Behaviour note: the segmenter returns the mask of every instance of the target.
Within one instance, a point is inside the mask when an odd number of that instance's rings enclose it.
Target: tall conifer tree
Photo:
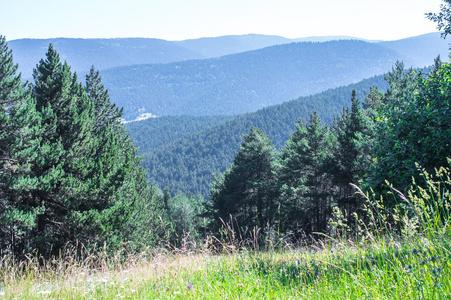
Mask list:
[[[26,84],[22,83],[20,74],[16,76],[17,66],[13,62],[12,52],[8,48],[4,37],[0,35],[0,248],[20,253],[25,248],[28,230],[33,226],[36,215],[39,211],[38,207],[31,206],[27,199],[28,190],[36,185],[35,181],[29,177],[30,169],[30,162],[38,156],[36,150],[39,144],[40,120],[36,114],[35,105],[30,96],[31,91]]]
[[[250,133],[243,136],[243,141],[231,167],[224,173],[223,177],[217,178],[213,186],[211,193],[211,204],[209,211],[213,216],[216,225],[221,225],[220,219],[226,222],[232,217],[235,223],[244,228],[266,228],[275,224],[275,215],[277,208],[276,185],[276,161],[274,147],[268,137],[258,128],[252,127]]]
[[[327,216],[330,210],[330,177],[326,169],[329,160],[331,156],[331,137],[327,124],[323,125],[318,114],[315,112],[310,115],[310,120],[308,126],[301,119],[296,126],[296,130],[290,137],[282,151],[281,156],[281,169],[279,183],[281,187],[281,202],[285,207],[286,215],[284,219],[288,224],[284,227],[299,234],[302,231],[309,233],[313,231],[321,231],[325,229],[326,225]]]
[[[366,157],[364,151],[369,151],[363,144],[366,140],[365,135],[369,134],[367,128],[367,120],[364,114],[359,101],[356,96],[356,91],[352,90],[351,109],[345,108],[340,116],[336,118],[332,128],[336,138],[331,167],[333,179],[333,183],[338,187],[335,193],[338,204],[348,213],[348,217],[350,217],[351,212],[355,211],[359,203],[358,199],[350,184],[358,184],[363,177],[366,170],[367,164],[362,161]]]

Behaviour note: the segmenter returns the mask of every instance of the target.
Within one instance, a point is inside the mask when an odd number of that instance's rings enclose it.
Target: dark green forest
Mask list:
[[[225,226],[236,227],[243,236],[253,235],[255,245],[288,235],[294,243],[307,241],[315,233],[327,234],[334,230],[334,217],[340,214],[348,231],[357,230],[353,224],[354,214],[362,215],[366,201],[361,195],[367,192],[381,197],[384,209],[406,213],[414,211],[399,195],[408,192],[413,181],[421,190],[429,174],[440,173],[440,168],[451,164],[451,65],[437,57],[428,70],[414,70],[397,61],[384,76],[374,77],[357,84],[302,98],[233,118],[223,117],[189,117],[152,119],[142,123],[129,123],[135,137],[151,138],[145,132],[155,137],[155,141],[138,141],[143,157],[139,157],[139,151],[123,122],[124,111],[112,101],[98,71],[93,67],[82,80],[60,56],[52,44],[33,70],[33,82],[23,82],[5,38],[0,36],[0,250],[23,260],[29,252],[44,257],[58,255],[67,245],[109,251],[126,247],[128,251],[138,251],[147,247],[176,247],[186,234],[199,240],[207,235],[220,235]],[[439,14],[427,14],[428,18],[436,22],[444,37],[451,32],[448,22],[451,15],[451,1],[446,0]],[[386,224],[396,231],[396,219],[386,219]],[[445,185],[450,188],[450,181],[437,182],[437,189]],[[435,207],[435,199],[423,199],[431,202],[429,207]],[[177,129],[167,136],[165,128]],[[364,192],[356,193],[356,185]]]
[[[153,118],[137,122],[132,122],[125,124],[131,137],[142,153],[144,153],[150,150],[171,142],[180,138],[191,135],[222,122],[232,119],[234,116],[165,116]]]
[[[253,111],[299,97],[321,92],[328,89],[350,84],[388,71],[400,56],[395,51],[379,45],[358,41],[332,41],[321,43],[296,43],[274,46],[252,51],[203,60],[193,60],[168,64],[139,65],[114,68],[103,71],[103,79],[116,103],[127,108],[125,118],[130,121],[139,115],[140,109],[158,116],[167,115],[235,115]]]
[[[178,192],[200,194],[207,198],[209,193],[212,177],[212,173],[223,172],[230,166],[242,140],[242,134],[249,131],[252,126],[261,128],[270,138],[277,149],[281,149],[295,128],[295,123],[301,118],[308,119],[311,112],[316,110],[325,122],[332,124],[335,116],[341,113],[343,108],[351,105],[351,92],[355,89],[359,98],[364,99],[365,91],[369,91],[371,87],[378,87],[382,92],[387,89],[388,85],[383,76],[377,76],[352,85],[334,89],[315,95],[304,97],[260,110],[254,113],[245,114],[195,133],[164,143],[157,147],[146,147],[142,142],[138,142],[143,158],[142,166],[148,170],[148,177],[151,182],[163,187],[168,186],[172,193]],[[129,130],[134,139],[146,135],[148,124],[153,124],[158,118],[130,124]],[[153,136],[153,141],[159,141],[160,134]],[[174,117],[166,120],[171,122],[178,117]],[[162,121],[167,119],[162,117]]]

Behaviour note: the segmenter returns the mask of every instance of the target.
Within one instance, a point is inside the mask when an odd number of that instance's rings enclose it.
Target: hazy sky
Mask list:
[[[278,35],[290,38],[331,35],[347,35],[370,39],[392,40],[436,31],[435,24],[424,17],[425,12],[439,12],[441,0],[269,0],[71,0],[0,0],[0,34],[6,36],[7,40],[23,38],[75,37],[88,38],[143,37],[161,38],[168,40],[179,40],[202,37],[252,33]]]

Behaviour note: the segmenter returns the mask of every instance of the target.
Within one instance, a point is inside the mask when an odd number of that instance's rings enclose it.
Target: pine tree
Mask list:
[[[364,113],[356,96],[356,91],[352,90],[351,111],[345,108],[340,116],[336,118],[332,129],[336,137],[336,141],[334,149],[332,164],[331,166],[333,179],[333,184],[337,186],[336,199],[340,207],[348,213],[348,219],[353,211],[356,211],[359,205],[359,200],[350,184],[358,184],[362,179],[368,167],[368,159],[366,151],[369,151],[365,144],[368,140],[366,136],[369,135],[367,122],[369,122]]]
[[[331,155],[331,138],[327,124],[323,125],[317,113],[315,112],[310,115],[310,121],[308,125],[300,119],[296,127],[296,131],[292,134],[281,152],[281,169],[279,179],[279,184],[281,187],[281,199],[283,213],[282,214],[286,224],[283,230],[290,230],[297,234],[303,232],[310,233],[313,231],[320,231],[325,229],[326,225],[327,216],[330,210],[330,179],[326,167]]]
[[[16,76],[17,66],[13,62],[12,51],[8,49],[4,36],[0,36],[0,248],[20,253],[25,247],[28,229],[33,226],[39,208],[30,206],[27,202],[26,196],[28,188],[37,184],[29,178],[30,168],[30,161],[37,157],[36,148],[39,144],[40,122],[35,110],[35,104],[30,96],[31,91],[26,84],[22,83],[20,74]]]
[[[250,133],[243,136],[243,141],[231,167],[220,178],[216,177],[211,192],[209,211],[213,216],[216,227],[221,227],[221,218],[225,223],[232,217],[235,223],[244,228],[267,228],[273,226],[275,222],[275,214],[277,209],[276,190],[276,161],[274,147],[268,137],[258,128],[252,127]]]
[[[66,242],[76,239],[78,235],[77,224],[78,214],[89,209],[89,193],[92,181],[87,175],[94,167],[91,160],[87,159],[94,152],[93,145],[94,107],[84,92],[83,88],[78,82],[76,74],[72,75],[67,63],[62,64],[56,51],[50,45],[45,59],[40,61],[33,73],[35,83],[32,94],[36,101],[36,108],[42,120],[42,128],[43,132],[40,147],[37,151],[39,156],[33,164],[31,174],[37,182],[37,186],[30,191],[30,203],[43,209],[37,217],[37,225],[33,234],[36,247],[42,255],[48,255],[51,248],[58,249]]]
[[[111,247],[118,246],[121,242],[131,240],[149,245],[156,242],[164,233],[164,228],[167,224],[167,216],[154,189],[149,189],[136,149],[121,122],[122,110],[115,107],[101,82],[99,73],[92,69],[87,78],[87,88],[83,87],[79,82],[76,74],[72,74],[67,63],[61,63],[57,52],[50,45],[45,58],[41,60],[34,71],[35,84],[32,90],[25,87],[20,81],[20,76],[15,76],[16,66],[12,65],[12,56],[1,38],[0,100],[0,117],[3,121],[0,126],[0,148],[2,156],[0,167],[0,209],[2,210],[0,228],[1,245],[8,246],[16,253],[37,250],[40,255],[48,256],[56,252],[67,243],[79,241],[83,243],[106,243]]]
[[[139,244],[151,245],[163,238],[167,238],[172,232],[170,226],[167,208],[159,195],[159,190],[155,187],[149,188],[145,176],[146,172],[140,165],[141,159],[138,155],[138,150],[127,133],[125,127],[121,122],[123,114],[123,108],[119,109],[111,101],[109,94],[102,83],[100,74],[92,67],[86,78],[85,90],[88,97],[92,102],[95,109],[93,134],[95,137],[93,145],[95,150],[90,158],[95,166],[88,175],[89,178],[95,178],[90,195],[91,203],[95,198],[99,208],[90,211],[90,217],[83,219],[90,223],[94,220],[98,227],[92,227],[92,236],[101,234],[103,239],[108,241],[112,244],[119,244],[122,240],[135,241],[135,246]],[[89,223],[85,227],[89,228]]]

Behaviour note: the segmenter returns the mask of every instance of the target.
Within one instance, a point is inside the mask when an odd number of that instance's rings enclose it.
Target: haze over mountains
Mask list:
[[[130,134],[140,148],[143,156],[142,166],[148,170],[148,177],[150,181],[161,187],[168,186],[173,194],[179,191],[186,193],[201,194],[207,198],[212,178],[211,173],[222,172],[231,165],[242,141],[242,134],[248,133],[252,126],[262,128],[279,150],[284,145],[295,128],[294,124],[301,118],[308,120],[311,112],[317,111],[322,120],[331,124],[334,117],[341,113],[343,108],[350,105],[351,93],[354,88],[357,92],[358,96],[363,102],[364,93],[369,91],[370,87],[378,87],[380,91],[385,91],[388,86],[382,75],[361,81],[356,84],[329,90],[315,95],[304,97],[277,105],[265,108],[252,113],[243,114],[229,120],[225,120],[218,116],[209,117],[208,121],[211,126],[202,126],[205,122],[205,117],[170,116],[150,119],[144,121],[127,124]],[[174,130],[174,126],[179,133],[171,142],[167,138],[168,131]],[[166,142],[160,143],[160,139]]]
[[[81,72],[87,72],[93,64],[100,70],[121,66],[140,64],[166,63],[196,59],[204,59],[259,49],[274,45],[305,41],[312,42],[345,39],[359,39],[357,38],[344,36],[312,37],[296,39],[290,39],[278,36],[251,34],[247,35],[234,35],[178,41],[169,41],[160,39],[146,38],[89,39],[62,38],[42,39],[21,39],[9,41],[8,45],[13,50],[15,62],[19,64],[19,70],[25,78],[31,78],[33,69],[48,49],[48,46],[51,42],[60,54],[62,59],[67,61],[74,71]]]
[[[167,115],[233,115],[250,112],[302,96],[306,96],[329,89],[357,82],[363,79],[388,71],[399,57],[393,50],[375,44],[351,40],[353,41],[333,41],[321,43],[294,43],[274,46],[252,51],[203,60],[193,60],[168,64],[157,64],[121,67],[102,71],[102,77],[105,85],[109,87],[112,98],[121,106],[125,107],[125,119],[135,119],[140,111],[154,114],[158,116]]]
[[[445,58],[449,47],[437,32],[425,35],[391,42],[368,42],[352,40],[345,40],[353,37],[316,37],[300,39],[287,39],[282,37],[258,35],[228,36],[171,42],[163,40],[134,38],[126,39],[79,39],[17,40],[8,42],[24,78],[30,78],[32,69],[47,50],[48,44],[52,43],[63,59],[82,75],[94,64],[101,72],[104,83],[110,91],[113,101],[125,108],[125,119],[133,120],[143,113],[150,113],[157,116],[186,114],[191,115],[234,115],[252,111],[302,96],[310,95],[332,88],[357,82],[363,79],[386,72],[398,59],[405,61],[407,66],[422,67],[429,64],[439,54]],[[308,41],[328,41],[319,43],[305,42],[292,43],[299,40]],[[329,41],[334,39],[344,39],[339,41]]]
[[[109,90],[113,102],[125,107],[125,120],[133,120],[144,113],[155,115],[160,117],[127,124],[130,133],[144,156],[143,166],[149,170],[148,179],[162,187],[169,186],[172,193],[177,191],[199,193],[207,197],[212,178],[211,172],[223,172],[231,163],[238,149],[242,134],[248,132],[251,126],[261,127],[280,149],[294,128],[294,123],[300,118],[308,119],[309,113],[316,109],[324,121],[330,123],[343,107],[348,105],[352,89],[356,89],[361,100],[372,85],[384,90],[386,86],[382,74],[390,70],[397,60],[403,60],[406,66],[421,67],[433,64],[433,59],[439,55],[445,60],[448,55],[448,45],[440,36],[439,32],[401,40],[384,42],[359,40],[348,37],[316,37],[292,40],[277,36],[252,35],[228,36],[171,42],[157,39],[81,39],[17,40],[8,42],[24,78],[30,78],[32,70],[45,53],[50,42],[82,79],[93,63],[101,72],[103,83]]]
[[[93,64],[100,70],[104,83],[109,90],[113,101],[125,108],[125,120],[133,120],[145,112],[158,116],[169,115],[234,115],[253,111],[299,97],[314,94],[328,89],[350,84],[372,76],[387,72],[396,60],[404,60],[407,66],[422,67],[430,64],[437,55],[447,57],[448,45],[437,32],[412,38],[388,42],[368,42],[352,40],[327,41],[346,37],[318,37],[292,40],[277,36],[251,35],[219,37],[180,41],[135,38],[127,39],[80,39],[16,40],[8,42],[24,78],[30,78],[32,69],[46,51],[49,43],[53,43],[55,48],[79,75],[85,74]],[[326,41],[322,42],[293,42],[300,40]]]

